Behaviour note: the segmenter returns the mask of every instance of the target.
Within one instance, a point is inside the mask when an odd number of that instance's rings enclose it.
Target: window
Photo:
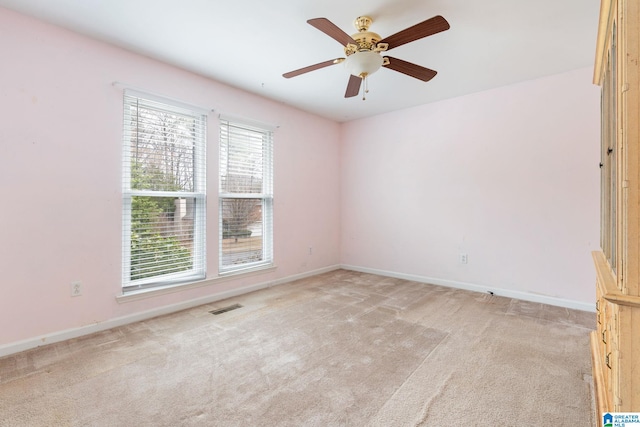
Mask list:
[[[206,116],[203,112],[162,100],[151,99],[147,96],[126,90],[124,98],[123,178],[123,287],[125,291],[203,279],[205,275],[205,150]]]
[[[249,268],[271,265],[273,261],[272,248],[273,188],[272,184],[273,176],[272,165],[273,139],[271,130],[221,119],[220,130],[220,162],[219,221],[220,249],[219,270],[221,274]]]

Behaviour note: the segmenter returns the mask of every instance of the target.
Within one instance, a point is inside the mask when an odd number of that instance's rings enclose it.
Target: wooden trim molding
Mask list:
[[[597,330],[590,333],[590,342],[594,380],[594,386],[597,414],[598,419],[602,419],[602,412],[606,412],[611,411],[605,394],[606,386],[603,374],[603,367],[602,362],[603,358],[600,353],[599,338]]]
[[[591,253],[594,260],[598,280],[597,281],[602,297],[613,304],[635,307],[640,307],[640,297],[631,295],[623,294],[618,288],[616,284],[616,279],[610,270],[609,265],[602,251],[595,251]]]
[[[608,46],[607,41],[610,33],[609,29],[613,19],[612,7],[613,3],[612,0],[601,0],[600,16],[596,47],[596,55],[595,59],[593,83],[600,86],[602,82],[602,76],[604,72],[605,60],[606,57],[605,52]]]

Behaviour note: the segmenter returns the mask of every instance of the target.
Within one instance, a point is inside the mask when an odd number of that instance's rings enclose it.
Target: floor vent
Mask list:
[[[243,307],[242,305],[238,304],[233,304],[233,305],[210,311],[210,313],[214,315],[218,315]]]

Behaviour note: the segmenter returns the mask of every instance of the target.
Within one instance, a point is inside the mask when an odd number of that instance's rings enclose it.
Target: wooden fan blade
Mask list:
[[[402,60],[396,58],[388,57],[389,64],[383,66],[388,68],[426,82],[432,79],[437,73],[436,71]]]
[[[353,97],[358,95],[362,81],[362,78],[358,77],[359,76],[350,75],[350,77],[345,94],[345,98],[348,98]]]
[[[337,41],[344,46],[348,44],[356,44],[355,40],[350,36],[326,18],[316,18],[306,21],[308,23]]]
[[[450,26],[446,19],[438,15],[392,35],[385,38],[378,43],[386,43],[389,45],[388,50],[419,39],[450,29]]]
[[[343,58],[336,58],[336,59],[325,61],[324,62],[309,66],[296,70],[283,74],[283,77],[288,78],[294,77],[305,73],[319,69],[336,64],[342,62]]]

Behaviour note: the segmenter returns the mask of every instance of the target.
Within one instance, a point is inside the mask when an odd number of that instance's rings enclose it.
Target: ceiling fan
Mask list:
[[[367,77],[377,71],[381,66],[407,75],[426,82],[432,79],[438,72],[400,59],[382,55],[381,53],[405,44],[450,29],[450,24],[441,16],[436,16],[412,26],[385,38],[381,38],[378,34],[368,31],[373,21],[369,16],[359,16],[354,22],[354,26],[359,32],[350,36],[326,18],[318,18],[307,20],[308,23],[337,41],[343,45],[346,58],[337,58],[309,66],[283,74],[284,78],[291,78],[312,71],[343,62],[351,75],[348,82],[345,94],[345,99],[359,94],[363,80],[365,84],[363,95],[368,92],[367,83]]]

